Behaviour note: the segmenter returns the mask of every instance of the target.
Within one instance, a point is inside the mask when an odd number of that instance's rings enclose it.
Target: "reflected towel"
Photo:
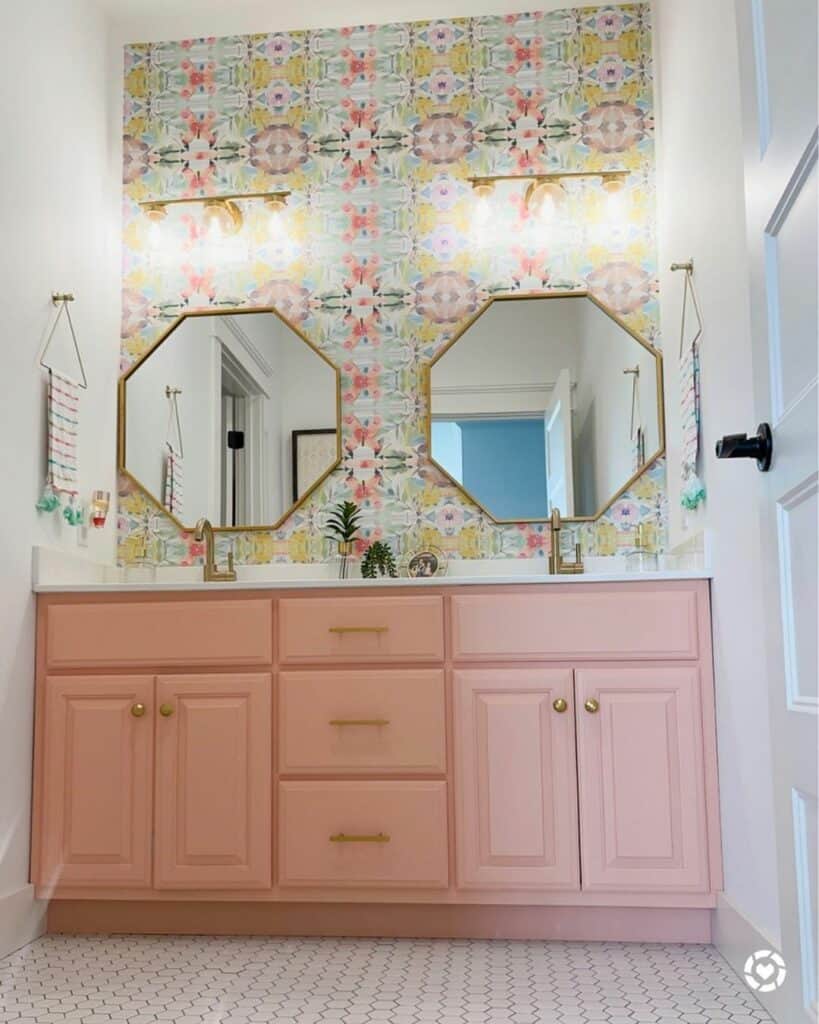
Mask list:
[[[170,443],[166,443],[167,451],[165,462],[165,468],[163,498],[163,504],[167,511],[178,518],[181,518],[183,509],[183,463],[182,456],[175,451]]]

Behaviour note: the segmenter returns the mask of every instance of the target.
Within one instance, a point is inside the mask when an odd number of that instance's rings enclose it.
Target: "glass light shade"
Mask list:
[[[566,195],[562,185],[555,181],[533,181],[528,188],[525,195],[525,204],[530,213],[544,223],[549,223],[553,220],[557,210],[565,201]]]
[[[228,200],[215,199],[206,201],[204,217],[207,232],[209,237],[217,238],[222,236],[235,234],[241,229],[243,221],[241,212],[236,204]]]
[[[154,249],[158,248],[162,241],[162,222],[167,218],[167,210],[164,206],[158,205],[153,206],[149,206],[144,210],[149,223],[148,237],[150,247]]]
[[[621,219],[625,213],[626,201],[625,181],[621,178],[612,178],[603,182],[603,188],[607,195],[607,199],[606,204],[609,218],[615,220]]]
[[[285,220],[286,196],[276,195],[267,198],[263,201],[269,214],[269,225],[268,229],[271,240],[275,242],[281,242],[287,240],[287,229]]]

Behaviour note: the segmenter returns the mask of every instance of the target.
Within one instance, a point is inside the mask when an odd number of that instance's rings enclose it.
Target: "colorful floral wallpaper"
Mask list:
[[[651,39],[648,3],[513,15],[135,45],[125,49],[124,228],[122,366],[125,370],[182,310],[275,304],[343,369],[343,460],[340,467],[279,530],[225,535],[240,562],[323,561],[333,553],[321,530],[328,505],[350,497],[363,507],[366,538],[389,540],[399,556],[432,543],[454,558],[544,557],[551,542],[546,524],[497,525],[489,520],[432,467],[425,457],[422,365],[492,293],[588,287],[654,342],[658,342]],[[616,168],[630,172],[619,218],[612,220],[599,181],[570,182],[565,214],[547,233],[526,213],[520,182],[497,188],[489,228],[477,228],[470,176]],[[261,204],[246,207],[246,228],[221,248],[207,241],[198,206],[174,207],[157,247],[139,200],[290,188],[287,237],[271,240]],[[586,554],[614,554],[633,547],[637,522],[645,522],[644,541],[662,547],[665,530],[665,467],[662,459],[598,522],[579,531]],[[123,477],[119,497],[119,554],[123,564],[134,560],[147,524],[158,538],[161,562],[187,565],[203,553]]]

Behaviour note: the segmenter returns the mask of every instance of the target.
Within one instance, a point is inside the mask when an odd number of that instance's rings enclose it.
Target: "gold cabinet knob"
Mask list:
[[[595,698],[590,698],[584,701],[584,707],[587,712],[593,714],[598,712],[599,708],[599,703]]]
[[[568,705],[566,700],[563,698],[558,698],[553,701],[553,709],[558,713],[564,713],[567,709]]]
[[[130,710],[133,717],[140,718],[144,716],[146,712],[146,706],[142,703],[136,703],[132,705]]]
[[[171,717],[174,713],[174,707],[170,704],[164,703],[160,706],[159,711],[160,715],[166,718]]]

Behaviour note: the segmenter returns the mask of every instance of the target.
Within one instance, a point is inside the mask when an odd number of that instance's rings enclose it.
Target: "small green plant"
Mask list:
[[[353,501],[343,501],[334,506],[328,517],[326,526],[333,539],[341,543],[349,543],[355,540],[360,523],[361,511]]]
[[[368,548],[361,562],[361,573],[364,578],[375,578],[379,575],[396,578],[398,574],[394,557],[389,545],[382,541],[375,541]]]

